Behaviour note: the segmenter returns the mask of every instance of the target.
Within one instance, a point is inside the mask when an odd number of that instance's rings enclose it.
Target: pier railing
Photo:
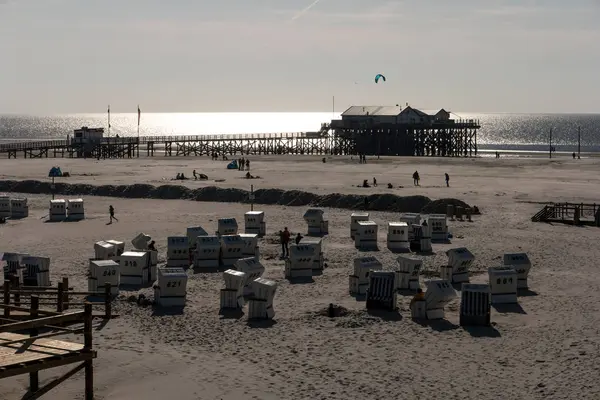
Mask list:
[[[142,144],[153,143],[182,142],[226,141],[254,141],[280,139],[315,139],[323,136],[327,132],[295,132],[293,133],[264,133],[242,134],[223,134],[201,135],[195,135],[147,136],[104,137],[100,142],[102,144],[117,144],[138,143]],[[22,141],[20,142],[0,144],[0,152],[16,151],[49,148],[63,148],[78,145],[75,139],[68,140],[57,140]]]

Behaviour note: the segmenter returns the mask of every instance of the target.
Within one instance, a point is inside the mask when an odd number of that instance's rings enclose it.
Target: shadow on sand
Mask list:
[[[182,315],[184,312],[184,307],[164,307],[154,306],[152,316],[171,316]]]
[[[516,303],[517,304],[500,304],[492,305],[492,306],[497,312],[502,313],[526,314],[527,314],[525,310],[522,308],[520,304]]]
[[[244,315],[244,313],[242,309],[222,309],[219,311],[220,319],[233,319],[237,320],[241,319]]]
[[[189,268],[192,269],[194,275],[202,273],[212,274],[215,273],[221,273],[230,268],[225,267],[210,267],[204,268],[194,267]]]
[[[518,289],[517,293],[518,297],[529,297],[538,296],[538,293],[529,289]]]
[[[102,319],[100,323],[94,327],[96,331],[101,331],[110,321],[110,319]]]
[[[287,278],[288,282],[291,284],[307,284],[314,283],[314,281],[312,277],[298,277],[294,278]]]
[[[434,330],[438,332],[444,332],[454,330],[459,328],[460,326],[454,324],[447,320],[443,319],[432,320],[420,319],[413,319],[413,321],[420,325],[424,327],[429,327]]]
[[[267,329],[272,327],[277,324],[277,321],[273,320],[265,319],[249,319],[247,323],[247,326],[254,329]]]
[[[371,316],[379,318],[385,321],[401,321],[403,318],[401,314],[396,310],[394,311],[390,311],[374,309],[367,309],[367,314]]]
[[[461,327],[473,337],[482,337],[497,338],[501,337],[500,332],[493,326],[465,326]]]
[[[74,220],[70,219],[58,220],[53,221],[49,219],[44,220],[44,223],[74,223],[79,222],[84,220]]]

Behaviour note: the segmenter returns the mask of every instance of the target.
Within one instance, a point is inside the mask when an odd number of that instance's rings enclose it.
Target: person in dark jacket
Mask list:
[[[415,171],[413,174],[413,181],[415,186],[419,186],[420,177],[418,171]]]
[[[287,227],[285,227],[283,231],[280,231],[280,237],[282,249],[282,258],[288,257],[289,255],[289,243],[291,234],[290,233]]]

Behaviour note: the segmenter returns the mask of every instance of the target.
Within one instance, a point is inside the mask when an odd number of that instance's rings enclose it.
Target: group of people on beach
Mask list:
[[[414,186],[420,186],[420,176],[418,172],[419,171],[415,171],[412,176]],[[445,178],[445,182],[447,187],[449,187],[449,182],[450,178],[448,173],[444,173]],[[367,179],[365,179],[364,181],[363,179],[362,187],[368,188],[370,186]],[[377,180],[374,176],[373,178],[372,185],[373,187],[377,187]],[[391,189],[393,186],[390,182],[389,184],[388,182],[387,187]]]
[[[284,230],[279,232],[280,241],[282,250],[282,254],[281,258],[283,259],[289,257],[289,243],[291,239],[291,233],[286,226]],[[295,241],[296,246],[300,243],[303,238],[300,232],[296,234]]]
[[[242,158],[237,160],[238,168],[239,171],[250,171],[250,160],[242,157]]]

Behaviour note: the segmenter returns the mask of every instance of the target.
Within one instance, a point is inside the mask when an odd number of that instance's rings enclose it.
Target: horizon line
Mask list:
[[[142,112],[142,114],[341,114],[346,110],[340,111],[334,111],[331,110],[327,111],[156,111]],[[462,113],[467,114],[508,115],[600,115],[600,110],[596,112],[518,112],[502,111],[451,111],[451,113],[456,114]],[[0,112],[0,116],[44,117],[53,116],[67,116],[100,115],[107,115],[107,112],[68,112],[64,113],[60,112],[54,113],[32,113]],[[115,112],[111,110],[111,115],[126,114],[137,114],[137,111],[125,112]],[[421,108],[413,107],[419,109]]]

